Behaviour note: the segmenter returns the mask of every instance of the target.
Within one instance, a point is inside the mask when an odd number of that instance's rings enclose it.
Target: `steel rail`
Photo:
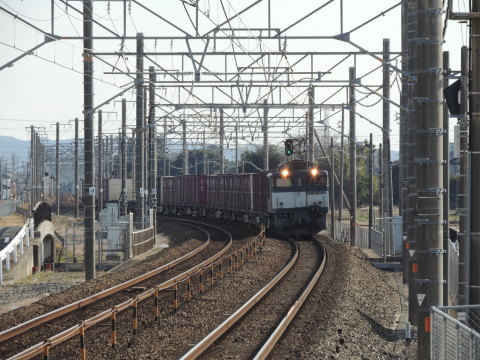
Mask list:
[[[179,282],[183,281],[189,276],[203,268],[215,262],[231,248],[233,244],[233,240],[231,234],[227,231],[217,226],[188,220],[178,219],[171,220],[173,221],[198,226],[202,225],[214,228],[228,235],[229,239],[229,243],[213,256],[180,274],[161,284],[146,290],[134,298],[131,298],[109,309],[103,311],[98,314],[55,335],[41,342],[36,344],[25,350],[7,359],[10,360],[20,360],[29,359],[40,354],[44,353],[46,347],[52,347],[61,343],[79,334],[81,330],[84,331],[110,318],[111,314],[124,311],[134,304],[144,300],[151,296],[156,292],[168,289]],[[208,233],[209,237],[208,243],[212,242]],[[200,229],[206,232],[206,230]]]
[[[286,315],[279,324],[255,356],[254,360],[266,359],[287,329],[290,324],[293,320],[305,301],[308,297],[316,284],[325,267],[327,256],[325,249],[318,239],[313,239],[323,251],[323,259],[319,267],[310,281],[302,293],[288,311]]]
[[[200,357],[217,341],[242,319],[269,291],[273,289],[278,282],[287,274],[298,258],[298,246],[296,242],[290,239],[295,247],[295,253],[287,265],[263,288],[246,303],[214,330],[182,357],[181,360],[187,360],[196,359]],[[265,359],[272,350],[287,328],[301,307],[315,285],[322,272],[326,262],[326,254],[325,250],[319,241],[315,240],[320,248],[323,249],[324,257],[319,267],[305,288],[288,311],[285,317],[264,344],[258,353],[256,354],[255,359]]]
[[[299,252],[298,246],[296,242],[290,239],[291,244],[294,248],[294,253],[289,261],[271,281],[267,284],[248,301],[243,305],[215,329],[211,332],[202,340],[181,357],[181,360],[197,359],[205,352],[221,337],[239,321],[261,300],[267,295],[284,276],[288,273],[295,263],[298,258]]]
[[[0,332],[0,343],[13,337],[17,336],[35,327],[74,311],[82,308],[90,304],[114,294],[125,289],[159,274],[191,258],[206,248],[210,243],[210,237],[207,231],[201,228],[199,229],[207,235],[207,241],[196,249],[187,254],[164,265],[163,265],[156,269],[137,277],[88,297],[47,313],[35,318]]]

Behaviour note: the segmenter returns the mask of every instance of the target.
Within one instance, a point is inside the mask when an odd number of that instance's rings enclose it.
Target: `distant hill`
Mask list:
[[[25,140],[21,140],[10,136],[0,136],[0,156],[8,160],[6,161],[11,161],[11,155],[13,154],[17,155],[19,160],[23,160],[27,159],[30,145],[30,141]]]

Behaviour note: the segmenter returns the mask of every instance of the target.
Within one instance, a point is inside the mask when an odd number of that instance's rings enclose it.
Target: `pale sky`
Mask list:
[[[82,41],[63,39],[43,46],[36,52],[38,56],[28,56],[0,72],[0,134],[29,140],[28,126],[45,127],[45,132],[51,140],[55,137],[55,122],[61,122],[61,139],[72,138],[74,127],[71,121],[76,117],[82,119],[83,87]],[[43,41],[43,35],[0,10],[0,66]],[[400,5],[391,11],[351,34],[352,42],[370,51],[381,52],[383,38],[390,38],[392,52],[400,52]],[[264,1],[231,22],[232,27],[246,29],[243,33],[252,38],[235,45],[238,52],[278,49],[278,41],[270,40],[261,43],[254,37],[258,35],[253,28],[267,28],[267,10],[268,0]],[[332,36],[340,33],[340,0],[335,0],[317,13],[287,31],[287,36]],[[180,32],[132,2],[128,7],[127,32],[130,37],[142,31],[145,36],[178,36]],[[349,31],[398,3],[390,0],[343,0],[343,30]],[[301,0],[297,1],[271,0],[271,27],[284,29],[327,1]],[[0,6],[50,33],[50,0],[0,0]],[[125,75],[111,75],[109,66],[95,59],[95,105],[100,103],[120,92],[123,85],[131,83]],[[142,3],[187,32],[193,34],[193,28],[180,0],[143,0]],[[81,15],[66,7],[61,1],[55,0],[55,34],[65,37],[82,35]],[[94,1],[94,18],[109,28],[120,33],[123,29],[122,12],[124,2],[106,1]],[[449,20],[445,48],[451,55],[450,62],[453,70],[459,70],[460,47],[466,43],[466,25]],[[287,51],[355,51],[354,47],[336,40],[288,40]],[[204,33],[225,19],[220,0],[200,0],[200,33]],[[378,97],[372,96],[357,106],[357,111],[378,124],[382,124],[382,103]],[[104,108],[104,132],[117,133],[121,122],[120,106],[119,102],[112,102]],[[149,40],[144,43],[147,51],[175,52],[186,51],[185,40]],[[357,116],[357,140],[366,139],[372,131],[376,143],[381,142],[381,131]],[[180,94],[172,87],[156,90],[167,101],[193,102],[193,97],[184,92]],[[357,56],[357,77],[367,73],[381,64],[370,56]],[[335,69],[325,80],[348,80],[348,67],[354,65],[351,57]],[[341,60],[341,56],[325,56],[314,60],[314,71],[325,71]],[[167,55],[152,57],[166,69],[181,70],[181,58]],[[93,49],[99,52],[119,51],[120,40],[96,40]],[[235,0],[223,0],[226,12],[231,16],[255,1]],[[276,124],[271,136],[273,143],[279,143],[290,131],[284,119]],[[395,119],[399,109],[391,105],[392,150],[398,148],[398,123]],[[207,56],[204,64],[211,71],[224,72],[224,58]],[[361,80],[364,85],[379,86],[382,81],[381,69]],[[246,140],[256,143],[261,141],[260,128],[242,131]],[[399,77],[394,73],[391,77],[392,101],[399,102]],[[287,60],[272,56],[272,66],[289,66],[301,57],[290,56]],[[315,101],[322,101],[334,93],[336,89],[316,88]],[[301,94],[302,88],[292,87],[282,92],[284,99]],[[135,66],[135,56],[119,61],[119,66],[133,70]],[[128,123],[132,126],[135,122],[134,104],[128,102]],[[228,41],[218,41],[216,51],[231,49],[233,44]],[[194,93],[208,100],[211,91],[195,87]],[[332,103],[344,103],[347,94],[343,91],[331,99]],[[248,56],[238,56],[238,66],[246,66],[253,59]],[[311,65],[308,59],[295,67],[300,71],[307,71]],[[126,52],[135,50],[135,41],[127,41],[124,48]],[[204,43],[192,42],[192,50],[203,50]],[[158,116],[169,113],[172,107],[162,107],[157,112]],[[336,129],[340,117],[335,115],[329,122]],[[105,31],[95,26],[94,35],[108,35]],[[186,58],[184,71],[192,71],[191,61]],[[118,57],[104,56],[105,61],[117,63]],[[254,99],[261,95],[254,88],[249,98]],[[135,99],[134,91],[125,94],[128,101]],[[72,5],[81,9],[81,1],[68,1]],[[300,116],[303,110],[288,111],[293,116]],[[305,103],[307,97],[301,96],[298,101]],[[193,8],[187,5],[194,20]],[[454,11],[466,11],[461,7],[456,7]],[[233,68],[233,63],[227,66],[231,72]],[[145,61],[146,67],[153,64]],[[316,121],[321,116],[317,112]],[[220,102],[226,99],[215,98]]]

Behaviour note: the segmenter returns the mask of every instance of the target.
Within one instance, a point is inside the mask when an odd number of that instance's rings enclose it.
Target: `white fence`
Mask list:
[[[478,329],[480,325],[480,309],[479,305],[474,305],[470,306],[431,307],[430,311],[431,319],[431,359],[454,360],[462,360],[479,359],[480,355],[480,334],[469,326],[470,325]]]
[[[355,227],[356,235],[356,246],[360,248],[369,248],[371,249],[380,256],[392,256],[401,252],[402,246],[401,233],[402,218],[396,215],[393,219],[391,218],[387,219],[383,224],[383,231],[372,227],[370,233],[368,227],[359,226]],[[334,238],[338,241],[344,243],[350,243],[350,224],[347,222],[343,222],[335,221]],[[330,222],[327,222],[327,230],[329,234],[331,233],[330,226]]]
[[[459,255],[458,242],[452,242],[449,238],[448,243],[448,292],[449,296],[453,299],[457,299],[458,295],[458,283],[459,277],[458,279],[459,274],[458,269],[459,271]]]
[[[23,254],[24,250],[24,246],[29,246],[30,236],[30,228],[31,222],[29,218],[26,223],[13,239],[9,243],[5,248],[0,251],[0,285],[3,284],[3,262],[5,259],[6,270],[10,270],[10,257],[13,256],[13,262],[16,263],[18,258],[18,253]]]

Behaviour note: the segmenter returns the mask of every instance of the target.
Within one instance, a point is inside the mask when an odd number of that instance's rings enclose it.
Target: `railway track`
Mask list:
[[[321,274],[326,262],[326,254],[324,248],[316,238],[313,242],[305,241],[296,241],[290,240],[292,251],[291,259],[275,277],[240,308],[220,325],[187,352],[181,359],[193,359],[202,358],[209,359],[235,357],[241,358],[265,359],[273,349],[282,336],[308,296]]]
[[[128,309],[133,309],[135,321],[133,328],[134,336],[138,325],[138,318],[142,316],[139,310],[139,305],[149,298],[153,298],[155,304],[153,313],[155,318],[159,317],[162,304],[159,294],[174,293],[173,307],[178,306],[178,291],[179,282],[187,282],[189,288],[195,286],[201,289],[207,278],[204,269],[210,267],[213,275],[213,264],[224,255],[232,246],[232,238],[228,232],[218,227],[208,224],[203,224],[182,220],[174,220],[187,226],[201,228],[207,238],[204,244],[188,254],[146,274],[101,292],[95,295],[73,303],[6,330],[0,333],[0,339],[2,343],[0,354],[1,358],[11,357],[17,359],[29,358],[42,353],[48,357],[53,347],[69,339],[76,337],[83,338],[85,331],[92,327],[89,336],[105,325],[106,320],[111,320],[112,324],[119,325],[126,320],[130,322],[130,318],[117,321],[117,317]],[[115,346],[117,331],[112,336],[112,346]],[[229,265],[230,269],[236,264],[231,259]],[[39,339],[48,339],[41,343],[37,343]],[[31,345],[28,349],[19,353],[23,349]],[[201,276],[194,277],[194,273]],[[76,347],[78,355],[78,344]]]

